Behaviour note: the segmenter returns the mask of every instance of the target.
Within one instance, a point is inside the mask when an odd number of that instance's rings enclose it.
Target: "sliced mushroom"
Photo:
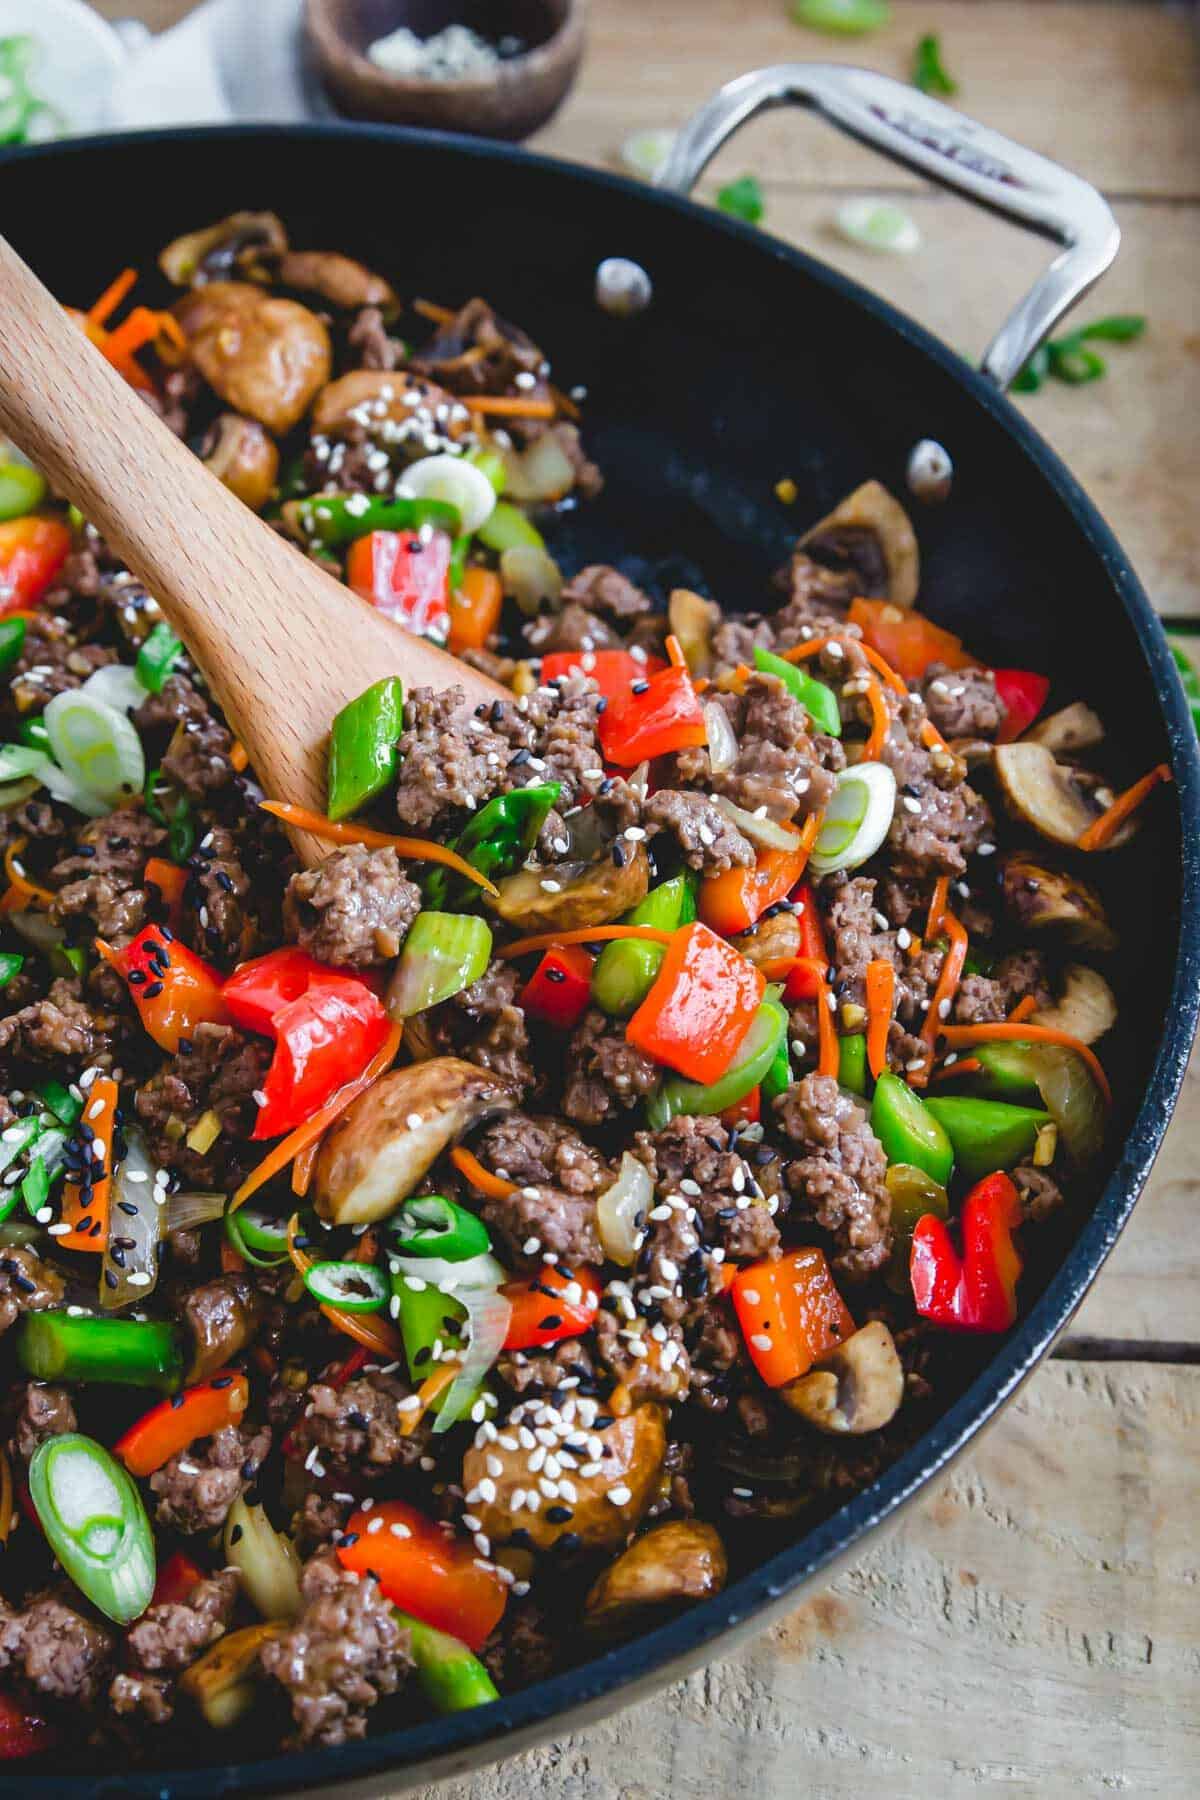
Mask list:
[[[1114,950],[1119,942],[1099,893],[1083,879],[1065,871],[1051,868],[1027,852],[1015,852],[1006,857],[1002,866],[1002,889],[1005,905],[1015,922],[1025,931],[1053,931],[1069,943],[1103,952]]]
[[[321,1216],[340,1226],[367,1223],[386,1217],[409,1195],[440,1154],[482,1119],[513,1107],[513,1096],[494,1076],[472,1064],[452,1057],[438,1057],[386,1074],[349,1107],[326,1135],[316,1167],[314,1184],[315,1206]]]
[[[268,212],[237,212],[209,227],[188,233],[174,240],[159,255],[159,266],[170,281],[181,286],[193,286],[239,273],[254,279],[268,279],[269,265],[288,250],[285,227],[277,216]]]
[[[194,1288],[183,1302],[183,1314],[192,1334],[192,1355],[185,1378],[189,1384],[201,1382],[234,1359],[256,1336],[262,1323],[265,1302],[246,1274],[225,1273]]]
[[[712,602],[691,590],[679,588],[671,592],[668,603],[668,619],[671,633],[678,639],[691,675],[698,678],[709,675],[712,662],[711,644],[713,631],[720,622],[720,609]]]
[[[347,310],[368,307],[391,308],[397,304],[397,296],[387,281],[356,260],[336,252],[318,251],[286,251],[279,261],[277,275],[279,282],[284,286],[316,294],[336,307]]]
[[[904,1386],[903,1370],[890,1329],[880,1321],[872,1321],[843,1342],[818,1368],[777,1390],[784,1403],[823,1433],[860,1435],[879,1430],[889,1422],[901,1405]]]
[[[273,494],[278,473],[279,455],[275,441],[259,422],[226,411],[219,415],[209,434],[203,456],[205,464],[215,476],[253,511],[261,511]]]
[[[622,846],[626,859],[618,865],[610,854],[588,863],[568,861],[545,868],[519,871],[500,882],[498,895],[485,901],[507,925],[524,932],[577,929],[611,922],[644,900],[649,886],[649,861],[642,842],[633,847]]]
[[[329,332],[312,311],[289,299],[277,297],[245,282],[215,281],[191,290],[174,307],[197,368],[217,393],[236,411],[259,421],[275,434],[283,435],[298,423],[329,378],[332,356]]]
[[[248,1626],[223,1636],[188,1667],[180,1678],[180,1688],[197,1706],[210,1726],[220,1730],[230,1728],[251,1709],[255,1702],[260,1653],[264,1645],[280,1637],[288,1628],[288,1620],[279,1620]]]
[[[507,1542],[518,1530],[527,1535],[536,1549],[547,1550],[567,1532],[586,1549],[613,1550],[619,1548],[644,1516],[658,1488],[666,1449],[664,1414],[660,1406],[646,1402],[594,1434],[599,1440],[600,1454],[588,1460],[601,1466],[595,1474],[570,1473],[575,1498],[531,1511],[522,1500],[514,1506],[514,1495],[537,1491],[537,1471],[530,1468],[530,1450],[517,1444],[511,1451],[500,1441],[468,1449],[463,1462],[463,1488],[470,1493],[481,1486],[494,1497],[473,1504],[482,1532],[497,1545]]]
[[[729,1568],[722,1540],[713,1525],[694,1519],[669,1522],[650,1528],[602,1572],[585,1598],[584,1624],[606,1630],[626,1627],[646,1614],[708,1597],[723,1590]]]
[[[391,372],[356,369],[329,383],[319,395],[312,414],[313,435],[334,436],[351,424],[363,426],[370,434],[397,439],[405,427],[453,439],[461,437],[471,426],[468,412],[454,397],[425,378],[399,371]]]
[[[1037,743],[1024,741],[995,747],[993,765],[1005,800],[1012,814],[1048,840],[1066,846],[1075,846],[1080,836],[1104,811],[1103,789],[1099,777],[1056,761],[1051,751]],[[1128,842],[1137,828],[1136,817],[1120,828],[1104,847],[1109,850]]]
[[[827,516],[799,539],[797,548],[806,550],[817,563],[839,570],[848,568],[859,577],[862,596],[888,599],[902,607],[912,607],[918,594],[920,569],[917,539],[905,510],[879,482],[871,480],[858,487]]]
[[[1112,990],[1104,976],[1089,966],[1071,963],[1063,971],[1061,992],[1053,1004],[1036,1009],[1030,1016],[1032,1023],[1064,1031],[1088,1046],[1100,1039],[1116,1022],[1118,1009]]]
[[[1105,736],[1104,726],[1099,716],[1084,702],[1077,701],[1045,718],[1025,733],[1023,741],[1037,743],[1056,754],[1077,754],[1100,745]]]

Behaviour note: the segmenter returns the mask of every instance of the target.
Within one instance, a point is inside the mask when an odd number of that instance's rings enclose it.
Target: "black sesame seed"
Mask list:
[[[123,1270],[126,1265],[124,1251],[117,1244],[110,1246],[109,1255],[110,1259],[118,1268]]]
[[[562,968],[555,965],[549,965],[545,971],[545,979],[554,984],[559,984],[565,982],[566,978],[566,972]]]
[[[145,987],[144,997],[148,1000],[158,997],[164,991],[164,985],[161,980],[156,980]]]
[[[116,1289],[118,1285],[118,1281],[116,1276],[110,1268],[104,1268],[104,1279],[107,1286],[111,1289]]]
[[[573,1516],[572,1510],[566,1506],[554,1505],[547,1509],[544,1516],[548,1522],[556,1524],[568,1522]]]
[[[213,1389],[219,1390],[229,1387],[232,1383],[233,1379],[232,1375],[224,1375],[213,1378],[210,1384]]]
[[[538,1330],[554,1330],[559,1328],[563,1322],[561,1315],[550,1314],[542,1318],[538,1323]]]
[[[230,1543],[235,1544],[240,1541],[244,1533],[243,1528],[241,1524],[235,1524],[231,1530],[230,1535]]]
[[[615,841],[611,848],[611,855],[613,863],[620,868],[625,866],[627,861],[627,853],[621,841]]]
[[[117,1201],[118,1209],[130,1217],[136,1217],[138,1214],[138,1207],[134,1203],[127,1201]]]

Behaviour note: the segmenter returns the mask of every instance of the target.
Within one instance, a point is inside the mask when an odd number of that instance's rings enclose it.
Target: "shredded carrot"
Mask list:
[[[454,310],[420,298],[412,300],[412,309],[421,316],[439,325],[444,325],[453,321],[458,316]]]
[[[647,926],[614,924],[543,933],[516,940],[496,951],[495,955],[500,958],[514,958],[556,946],[631,938],[666,945],[671,944],[673,933]]]
[[[0,899],[0,914],[25,910],[32,905],[48,908],[55,899],[54,892],[32,881],[26,874],[18,860],[28,841],[26,836],[18,836],[8,847],[4,856],[4,869],[10,885]]]
[[[947,743],[931,720],[927,718],[922,722],[921,733],[922,741],[926,747],[932,750],[938,750],[950,754]]]
[[[403,1342],[397,1329],[383,1316],[366,1313],[351,1313],[321,1302],[320,1311],[329,1321],[365,1348],[376,1352],[386,1361],[398,1360],[403,1353]],[[295,1212],[289,1220],[287,1234],[289,1255],[298,1273],[303,1277],[316,1263],[296,1241],[300,1231],[300,1216]]]
[[[1017,1023],[1029,1017],[1036,1009],[1037,1002],[1033,995],[1025,995],[1013,1008],[1008,1016],[1007,1023]]]
[[[942,1032],[947,1048],[955,1050],[993,1041],[1011,1041],[1056,1044],[1072,1050],[1084,1060],[1098,1085],[1107,1105],[1112,1103],[1111,1088],[1102,1066],[1092,1049],[1070,1034],[1054,1028],[1023,1021],[1016,1023],[1005,1021],[1000,1023],[943,1027]]]
[[[230,749],[229,756],[229,761],[235,772],[240,773],[247,768],[249,761],[249,754],[240,739],[235,739]]]
[[[398,1430],[402,1436],[411,1435],[421,1421],[423,1415],[437,1398],[452,1385],[460,1370],[461,1364],[457,1359],[443,1363],[420,1384],[416,1396],[420,1403],[420,1408],[413,1408],[399,1416]]]
[[[468,1150],[460,1146],[450,1151],[450,1161],[469,1184],[479,1192],[492,1199],[503,1200],[516,1193],[519,1189],[517,1184],[493,1174]]]
[[[323,1138],[317,1137],[296,1154],[292,1167],[292,1190],[300,1199],[306,1196],[310,1185]]]
[[[99,1076],[86,1092],[81,1120],[95,1134],[87,1148],[94,1159],[93,1168],[100,1167],[105,1173],[88,1189],[70,1178],[64,1183],[60,1220],[72,1229],[55,1240],[58,1247],[82,1251],[104,1252],[107,1247],[115,1117],[119,1100],[118,1084],[110,1077]],[[95,1159],[95,1145],[100,1145],[101,1158]]]
[[[471,412],[483,415],[514,417],[536,420],[553,420],[556,413],[555,401],[502,395],[469,395],[463,400]]]
[[[832,996],[826,981],[824,971],[818,963],[811,961],[817,989],[816,1001],[818,1016],[818,1056],[817,1073],[837,1079],[840,1066],[840,1048],[831,1004]]]
[[[811,639],[780,653],[785,661],[798,662],[816,654],[829,643],[853,644],[861,651],[869,664],[896,694],[908,696],[909,690],[904,680],[879,652],[866,642],[836,634],[831,634]],[[921,730],[922,743],[931,750],[948,750],[946,742],[930,719],[925,718]]]
[[[872,717],[872,728],[864,748],[863,757],[867,761],[877,761],[883,750],[891,724],[891,719],[879,680],[872,678],[867,685],[867,697]]]
[[[967,1057],[950,1064],[945,1064],[930,1076],[931,1084],[937,1084],[957,1077],[961,1075],[977,1073],[981,1070],[982,1065],[978,1058]]]
[[[1083,851],[1098,851],[1107,847],[1119,829],[1140,806],[1159,783],[1170,782],[1173,778],[1169,765],[1161,763],[1126,790],[1089,826],[1082,832],[1077,841],[1077,848]]]
[[[186,353],[189,348],[187,337],[176,318],[169,311],[162,311],[157,314],[159,335],[166,338],[177,351]]]
[[[230,1211],[236,1210],[257,1190],[310,1146],[317,1144],[329,1125],[394,1062],[402,1040],[403,1026],[393,1023],[385,1040],[359,1077],[347,1083],[312,1117],[279,1142],[255,1168],[236,1191],[231,1202]]]
[[[582,417],[581,409],[570,397],[556,386],[551,384],[551,392],[559,412],[572,421],[579,422]]]
[[[673,667],[687,669],[687,661],[677,636],[669,633],[665,640],[665,649],[670,663]]]
[[[919,1035],[928,1049],[925,1069],[911,1071],[909,1075],[910,1085],[923,1087],[928,1080],[938,1039],[945,1030],[945,1022],[960,981],[969,945],[968,932],[951,912],[945,911],[941,921],[941,929],[949,939],[949,947],[944,957],[938,981]]]
[[[938,935],[949,900],[949,875],[942,875],[937,880],[931,899],[925,933],[925,939],[931,941]]]
[[[112,281],[88,310],[86,316],[94,325],[104,325],[113,312],[117,309],[135,284],[137,279],[137,270],[133,267],[127,267]]]
[[[306,808],[288,803],[266,800],[259,803],[260,807],[294,828],[336,843],[357,843],[372,847],[394,847],[400,857],[437,862],[451,868],[492,895],[498,892],[496,886],[464,859],[444,846],[423,839],[398,836],[348,822],[336,822]]]
[[[867,1017],[866,1042],[868,1065],[872,1077],[877,1079],[887,1067],[887,1045],[895,998],[895,969],[891,962],[883,958],[868,961],[865,978]]]

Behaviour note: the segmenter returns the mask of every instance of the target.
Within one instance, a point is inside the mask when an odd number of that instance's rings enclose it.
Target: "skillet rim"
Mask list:
[[[950,1463],[994,1417],[1041,1360],[1080,1304],[1129,1218],[1167,1129],[1182,1085],[1200,1010],[1200,747],[1160,621],[1121,546],[1075,477],[1014,405],[985,377],[909,316],[807,253],[694,200],[646,186],[620,174],[509,146],[436,131],[351,123],[191,126],[179,130],[97,134],[0,152],[0,168],[67,161],[118,147],[151,149],[164,138],[182,144],[240,141],[249,149],[262,140],[343,141],[397,148],[410,145],[487,162],[524,166],[702,221],[709,229],[781,263],[867,314],[953,378],[1029,460],[1080,531],[1134,631],[1154,684],[1174,777],[1180,829],[1179,931],[1168,1013],[1146,1089],[1119,1159],[1083,1229],[1038,1301],[977,1378],[920,1439],[879,1477],[793,1545],[677,1620],[487,1707],[320,1751],[182,1770],[126,1770],[111,1776],[0,1775],[0,1800],[94,1800],[119,1794],[133,1800],[200,1800],[214,1794],[336,1793],[345,1783],[378,1784],[419,1764],[422,1780],[489,1763],[546,1736],[558,1719],[567,1730],[577,1709],[610,1712],[635,1698],[621,1689],[661,1687],[716,1650],[722,1639],[851,1552]]]

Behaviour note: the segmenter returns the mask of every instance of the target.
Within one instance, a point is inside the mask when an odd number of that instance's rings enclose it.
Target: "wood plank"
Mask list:
[[[702,1800],[739,1794],[857,1800],[874,1791],[902,1800],[974,1793],[1026,1800],[1119,1792],[1161,1800],[1190,1800],[1200,1781],[1200,1734],[1194,1702],[1200,1663],[1195,1630],[1196,1549],[1192,1522],[1200,1493],[1194,1446],[1200,1419],[1200,1369],[1055,1362],[1039,1372],[978,1448],[906,1513],[897,1529],[786,1621],[735,1655],[623,1715],[471,1778],[420,1790],[420,1800]]]
[[[752,8],[740,0],[645,4],[645,0],[605,0],[591,9],[589,48],[579,84],[562,112],[536,140],[537,147],[585,161],[611,163],[630,130],[658,125],[676,127],[725,80],[747,69],[776,62],[833,61],[861,64],[907,81],[916,39],[927,32],[940,33],[945,60],[960,89],[952,104],[1121,195],[1200,196],[1200,138],[1196,110],[1197,44],[1192,24],[1183,12],[1133,5],[1102,7],[1079,0],[1048,6],[1040,0],[896,0],[890,26],[866,38],[834,38],[793,25],[783,0]],[[749,169],[807,191],[862,184],[918,186],[918,181],[814,121],[780,110],[752,124],[713,167],[725,179]]]

